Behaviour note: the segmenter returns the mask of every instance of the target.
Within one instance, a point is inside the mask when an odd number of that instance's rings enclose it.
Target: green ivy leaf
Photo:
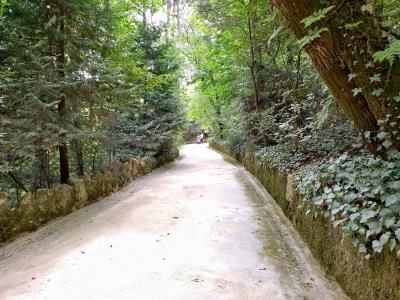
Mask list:
[[[384,140],[390,135],[386,132],[380,132],[377,134],[377,138],[382,141],[383,140]]]
[[[382,200],[384,200],[387,207],[391,206],[397,203],[399,203],[400,199],[400,193],[395,193],[397,194],[384,194],[386,195],[382,196]]]
[[[400,190],[400,180],[396,180],[398,181],[393,181],[388,184],[388,186],[390,189],[399,190]]]
[[[395,250],[396,244],[396,240],[393,238],[392,237],[389,241],[388,246],[391,252],[393,252],[394,248]]]
[[[380,82],[381,80],[381,74],[374,74],[373,76],[369,77],[370,84],[371,83],[376,82]]]
[[[376,216],[378,213],[377,211],[369,210],[364,210],[362,211],[361,212],[361,218],[360,223],[364,223],[368,221],[370,219]]]
[[[343,234],[345,234],[346,235],[351,233],[351,227],[349,226],[344,226],[342,229]]]
[[[375,89],[372,91],[372,95],[376,97],[378,97],[382,95],[384,91],[384,89],[380,88],[379,89]]]
[[[389,140],[387,140],[383,142],[382,145],[387,149],[391,147],[392,146],[392,142]]]
[[[348,76],[348,80],[349,82],[355,78],[356,76],[357,78],[357,74],[353,73],[350,73]]]
[[[398,228],[395,232],[396,237],[400,242],[400,228]]]
[[[372,243],[372,247],[374,252],[380,253],[382,251],[383,247],[383,246],[378,240],[374,240]]]
[[[368,62],[365,66],[367,69],[372,68],[373,68],[374,65],[372,61]]]
[[[380,237],[379,242],[381,243],[382,247],[388,242],[390,237],[389,236],[389,235],[385,233],[386,234],[384,234]]]
[[[355,88],[351,91],[353,92],[353,96],[356,96],[362,92],[362,89],[360,88]]]
[[[335,229],[338,225],[339,225],[345,221],[344,218],[343,220],[339,220],[333,221],[333,225]]]
[[[350,220],[353,221],[359,217],[360,215],[360,213],[358,212],[356,213],[354,213],[349,216]]]
[[[395,222],[395,220],[392,216],[392,218],[388,218],[384,219],[383,225],[387,228],[392,228],[390,227],[394,226]]]

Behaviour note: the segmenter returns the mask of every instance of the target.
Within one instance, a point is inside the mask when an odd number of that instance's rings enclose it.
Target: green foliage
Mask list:
[[[105,168],[114,161],[137,155],[159,154],[173,149],[185,118],[181,105],[181,88],[179,80],[181,63],[173,40],[166,41],[164,27],[144,23],[141,18],[143,10],[155,14],[161,7],[159,1],[102,1],[98,0],[46,1],[28,1],[8,0],[6,10],[2,1],[0,34],[1,38],[0,57],[0,164],[1,190],[11,191],[16,198],[20,197],[22,189],[33,190],[58,182],[59,162],[58,146],[62,140],[69,148],[69,159],[72,176],[83,175],[78,172],[78,165],[89,175]],[[65,100],[65,108],[62,114],[59,108],[61,99]]]
[[[391,151],[389,162],[366,154],[358,156],[350,156],[346,154],[312,169],[305,173],[301,178],[299,186],[300,193],[322,211],[335,227],[340,226],[344,234],[351,237],[355,246],[358,246],[361,253],[374,252],[380,252],[386,247],[391,251],[395,250],[396,245],[400,245],[400,153],[396,151]]]
[[[309,17],[305,18],[302,20],[300,21],[306,26],[304,27],[309,27],[314,24],[325,18],[328,13],[333,9],[336,7],[333,5],[319,10],[315,12],[311,15]]]
[[[304,136],[295,144],[289,142],[262,148],[256,151],[255,155],[259,160],[264,162],[268,165],[284,173],[288,173],[297,172],[327,157],[332,157],[337,156],[347,150],[352,149],[355,151],[361,148],[361,141],[355,132],[354,128],[347,122],[341,120],[336,123],[332,123],[332,119],[328,118],[319,127],[317,119],[312,131]]]
[[[319,38],[323,32],[325,32],[329,31],[328,28],[324,27],[324,28],[309,30],[307,35],[302,38],[298,42],[301,47],[303,47],[311,43],[315,40]]]
[[[307,28],[311,27],[311,25],[316,25],[318,22],[327,17],[327,14],[337,6],[333,5],[319,10],[315,12],[311,15],[308,17],[301,20],[301,23],[305,25],[306,29]],[[329,29],[325,27],[319,28],[315,27],[309,29],[307,35],[306,35],[301,39],[298,42],[301,48],[302,48],[311,43],[315,40],[319,38],[325,32],[329,31]]]
[[[344,25],[344,28],[348,30],[353,30],[359,27],[363,22],[364,21],[357,21],[359,22],[348,23]]]
[[[394,40],[390,42],[385,50],[376,52],[373,56],[375,62],[379,62],[388,61],[392,66],[394,62],[394,61],[400,59],[400,40]]]

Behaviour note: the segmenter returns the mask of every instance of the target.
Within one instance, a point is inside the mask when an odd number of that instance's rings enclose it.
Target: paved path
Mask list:
[[[337,284],[325,277],[292,227],[270,197],[250,174],[235,162],[210,149],[205,145],[190,145],[184,147],[180,159],[127,186],[119,192],[97,203],[56,220],[34,233],[24,235],[0,248],[0,299],[45,299],[54,300],[69,299],[73,300],[122,299],[239,299],[272,299],[346,299]]]

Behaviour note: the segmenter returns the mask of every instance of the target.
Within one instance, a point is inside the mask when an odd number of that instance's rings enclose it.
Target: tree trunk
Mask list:
[[[52,179],[50,174],[49,155],[48,151],[46,150],[38,149],[36,152],[35,159],[32,166],[33,179],[32,190],[35,191],[38,189],[45,188],[49,188],[53,185]]]
[[[60,13],[59,28],[59,35],[57,42],[57,62],[58,76],[60,80],[64,80],[65,76],[65,43],[64,39],[65,29],[65,23],[64,19],[65,14],[63,8],[59,8]],[[68,147],[65,138],[65,134],[61,134],[60,139],[59,151],[60,161],[60,183],[64,184],[68,183],[69,177]],[[64,126],[64,121],[66,110],[66,101],[65,96],[61,96],[59,100],[58,108],[58,112],[60,116],[62,127]]]
[[[358,130],[363,133],[370,132],[373,138],[379,130],[378,120],[385,119],[389,114],[394,121],[396,104],[392,99],[400,90],[399,84],[394,84],[398,78],[390,72],[390,68],[383,64],[372,64],[373,60],[372,56],[375,52],[383,49],[387,43],[379,27],[375,16],[361,9],[368,2],[364,0],[345,1],[341,0],[331,0],[327,5],[335,5],[335,7],[315,28],[327,27],[329,31],[324,33],[305,47],[306,50],[323,80],[324,80],[340,107],[349,119],[353,121]],[[300,21],[322,8],[320,0],[274,0],[274,4],[281,10],[290,28],[299,39],[307,35],[307,30]],[[364,142],[372,153],[376,154],[380,143],[376,138],[369,139],[365,138]],[[345,29],[344,25],[362,21],[356,29],[351,30]],[[381,81],[370,83],[370,77],[376,74],[380,74]],[[400,145],[396,137],[393,137],[394,147],[400,150]],[[372,91],[389,86],[378,96]],[[393,135],[398,134],[398,125],[391,131]],[[399,67],[396,61],[394,68]],[[386,125],[385,130],[390,128]]]
[[[83,147],[81,141],[77,140],[75,140],[74,143],[75,152],[76,162],[76,171],[77,175],[81,177],[84,176],[84,168],[83,151]]]
[[[219,137],[221,140],[224,139],[224,126],[222,122],[220,121],[218,122],[219,128]]]
[[[74,145],[75,154],[76,162],[76,172],[79,177],[84,176],[84,168],[83,151],[83,147],[82,143],[80,139],[74,139],[73,143]],[[80,121],[78,116],[74,123],[75,129],[76,127],[79,131],[81,128],[81,126]]]
[[[173,0],[166,0],[167,10],[167,38],[169,39],[171,38],[170,34],[171,34],[170,30],[171,26],[171,13],[172,5],[171,1]]]
[[[175,12],[177,28],[178,37],[180,37],[182,36],[181,21],[181,15],[180,4],[180,0],[174,0],[176,12]]]

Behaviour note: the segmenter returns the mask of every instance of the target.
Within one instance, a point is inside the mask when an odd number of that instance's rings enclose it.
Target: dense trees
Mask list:
[[[0,152],[2,189],[17,196],[22,192],[50,186],[56,182],[67,183],[70,175],[79,176],[96,172],[112,161],[124,159],[130,156],[153,154],[171,150],[184,120],[179,100],[180,94],[179,75],[180,67],[173,42],[162,37],[164,30],[161,24],[152,24],[142,18],[143,13],[150,15],[155,14],[161,7],[161,3],[152,2],[92,0],[88,1],[74,0],[18,1],[1,1],[0,47],[1,101],[1,147]]]
[[[333,227],[339,227],[365,257],[385,249],[396,251],[399,258],[400,226],[400,154],[399,150],[400,56],[399,37],[400,23],[398,1],[393,0],[375,1],[320,1],[260,0],[226,1],[203,0],[194,2],[195,12],[189,27],[188,55],[194,65],[194,82],[195,96],[191,104],[191,116],[219,133],[213,143],[228,147],[235,153],[257,161],[286,174],[291,173],[304,200],[300,205],[306,207],[307,212],[315,211],[325,216]]]
[[[395,98],[400,95],[400,72],[399,52],[387,57],[383,52],[388,45],[394,47],[399,43],[395,39],[398,23],[396,24],[395,6],[396,1],[331,1],[323,6],[320,1],[297,1],[275,0],[274,4],[281,9],[290,27],[299,39],[303,38],[311,32],[320,32],[320,36],[309,41],[305,47],[319,73],[328,86],[341,108],[361,132],[369,132],[366,140],[372,152],[376,153],[381,142],[376,136],[379,130],[380,121],[384,122],[383,130],[389,133],[396,149],[400,149],[399,145],[398,126],[390,126],[389,123],[397,122],[399,105]],[[317,18],[310,25],[302,20],[312,15]],[[393,26],[386,29],[382,20]],[[324,14],[324,8],[330,9]]]
[[[193,103],[192,116],[205,121],[207,126],[213,126],[217,132],[225,128],[225,137],[239,143],[265,146],[301,140],[313,130],[317,130],[321,120],[327,116],[326,112],[333,108],[330,97],[322,83],[316,75],[297,42],[285,26],[282,19],[270,1],[257,1],[225,2],[223,13],[220,12],[221,1],[196,1],[197,14],[192,18],[193,25],[189,28],[195,28],[198,32],[189,32],[189,44],[192,50],[188,55],[195,65],[195,73],[197,98]]]

